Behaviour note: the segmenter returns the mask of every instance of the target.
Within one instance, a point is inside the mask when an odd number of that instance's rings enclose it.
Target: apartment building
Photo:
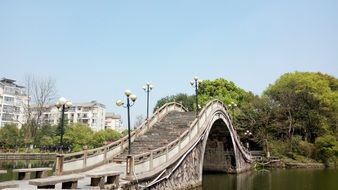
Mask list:
[[[122,132],[123,130],[121,116],[111,112],[107,112],[105,118],[105,128],[108,129],[117,130],[115,131]]]
[[[16,84],[16,80],[14,80],[6,78],[2,78],[0,81],[0,127],[2,127],[7,123],[14,123],[20,128],[25,121],[25,105],[26,107],[28,101],[28,97],[25,93],[25,91],[24,87]]]
[[[97,131],[105,129],[105,114],[106,109],[104,105],[95,101],[90,101],[92,102],[77,103],[73,103],[73,106],[65,111],[65,118],[68,122],[69,123],[81,123],[88,124],[88,125],[93,131]],[[54,105],[50,105],[45,108],[45,109],[42,115],[42,119],[43,121],[51,124],[56,125],[58,124],[61,116],[61,111]]]

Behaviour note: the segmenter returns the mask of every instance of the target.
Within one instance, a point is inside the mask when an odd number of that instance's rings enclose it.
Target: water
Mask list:
[[[12,171],[13,169],[28,168],[47,167],[49,167],[54,168],[55,162],[55,160],[0,160],[0,170],[7,170],[7,173],[5,174],[0,174],[0,182],[5,181],[16,179],[17,179],[17,173],[13,173]],[[54,171],[50,171],[49,175],[51,175],[53,172]],[[33,173],[31,177],[35,177]]]
[[[270,171],[267,170],[263,171],[254,171],[243,173],[238,175],[216,174],[205,174],[203,177],[203,187],[197,188],[199,190],[258,190],[327,190],[338,190],[338,169],[275,169]]]

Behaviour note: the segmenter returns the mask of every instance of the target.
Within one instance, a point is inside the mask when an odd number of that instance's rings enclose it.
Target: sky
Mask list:
[[[17,80],[18,84],[23,84],[25,76],[32,75],[43,77],[51,77],[56,80],[58,97],[64,97],[74,102],[86,102],[95,100],[106,105],[107,111],[119,113],[126,122],[126,110],[115,105],[116,100],[125,99],[124,90],[129,89],[139,98],[131,109],[132,123],[138,115],[146,116],[146,94],[141,87],[148,81],[156,87],[150,93],[150,108],[152,109],[159,98],[179,93],[193,94],[194,90],[188,83],[195,76],[205,80],[211,80],[221,77],[234,82],[240,87],[260,95],[268,85],[273,83],[285,72],[304,71],[322,72],[338,77],[338,0],[319,0],[247,1],[216,1],[180,0],[162,1],[154,0],[132,1],[60,0],[56,1],[0,0],[0,76]]]

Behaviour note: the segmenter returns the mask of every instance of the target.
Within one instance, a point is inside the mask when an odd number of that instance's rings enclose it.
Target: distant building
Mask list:
[[[2,78],[0,81],[0,127],[2,127],[7,123],[12,123],[16,124],[19,128],[23,125],[22,124],[26,122],[25,115],[25,106],[27,105],[28,101],[28,97],[25,93],[24,87],[16,84],[16,80],[14,80],[6,78]]]
[[[124,129],[122,129],[122,125],[121,116],[110,112],[107,112],[105,118],[105,127],[106,129],[110,129],[115,130],[120,132]]]
[[[90,101],[92,102],[78,103],[73,103],[73,106],[65,111],[65,118],[68,122],[69,123],[81,123],[88,124],[88,125],[93,131],[97,131],[105,129],[105,105],[102,104],[95,101]],[[42,115],[42,120],[47,123],[57,125],[59,122],[61,115],[61,111],[57,109],[55,105],[48,105]]]

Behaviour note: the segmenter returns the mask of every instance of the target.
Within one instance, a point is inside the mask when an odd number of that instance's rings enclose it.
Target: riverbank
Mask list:
[[[325,166],[323,163],[315,161],[316,160],[306,160],[301,162],[297,160],[293,160],[288,158],[283,158],[277,161],[271,162],[266,164],[265,167],[276,168],[286,168],[290,169],[305,168],[325,168]]]

